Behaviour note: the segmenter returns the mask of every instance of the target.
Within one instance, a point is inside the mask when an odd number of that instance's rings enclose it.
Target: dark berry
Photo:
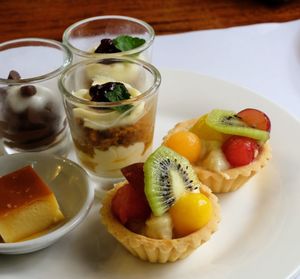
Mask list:
[[[91,97],[91,101],[98,102],[106,102],[110,101],[106,98],[105,93],[101,84],[97,84],[95,85],[90,87],[89,94]]]
[[[124,99],[128,99],[130,95],[129,94],[126,88],[122,83],[118,82],[108,82],[104,84],[97,84],[91,87],[89,91],[90,97],[91,95],[91,100],[97,102],[107,102],[118,101]],[[119,92],[118,89],[121,88],[121,90],[127,91],[123,93],[123,91]],[[124,96],[119,94],[122,93],[126,95],[126,97],[122,97]]]
[[[116,45],[113,44],[113,40],[109,39],[102,39],[100,44],[95,51],[95,53],[115,53],[120,52],[120,50],[114,46]]]
[[[107,102],[111,101],[107,98],[106,94],[114,90],[117,83],[113,82],[107,82],[109,83],[101,84],[97,84],[91,87],[89,91],[89,93],[92,99],[90,100],[97,102]]]

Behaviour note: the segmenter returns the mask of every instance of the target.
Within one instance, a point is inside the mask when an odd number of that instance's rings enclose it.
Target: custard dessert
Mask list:
[[[15,171],[4,176],[0,177],[0,237],[7,243],[22,241],[22,240],[40,232],[56,224],[64,219],[63,214],[60,209],[54,194],[33,169],[30,165]]]

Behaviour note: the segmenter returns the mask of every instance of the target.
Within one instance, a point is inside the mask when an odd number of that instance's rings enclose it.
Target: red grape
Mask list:
[[[248,108],[241,111],[237,114],[242,120],[243,121],[249,126],[260,130],[264,130],[269,132],[271,129],[271,122],[268,116],[263,112],[259,110],[251,108]]]
[[[232,136],[224,142],[222,146],[223,153],[224,153],[227,160],[230,164],[233,167],[237,167],[246,165],[252,162],[255,158],[256,153],[258,152],[259,146],[256,140],[247,137],[237,136]]]

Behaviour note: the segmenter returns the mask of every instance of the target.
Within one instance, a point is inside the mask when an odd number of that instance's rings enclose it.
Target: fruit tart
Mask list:
[[[184,156],[189,160],[198,176],[199,180],[210,188],[215,193],[220,193],[234,191],[243,185],[262,168],[266,165],[271,156],[271,149],[268,141],[270,137],[271,122],[268,116],[262,111],[252,108],[247,108],[237,113],[233,111],[215,109],[197,119],[192,119],[179,123],[172,129],[168,133],[164,139],[163,144]]]
[[[155,263],[173,262],[186,257],[190,254],[199,246],[208,240],[215,231],[220,220],[220,210],[217,198],[208,187],[200,183],[192,167],[187,159],[167,147],[162,146],[149,156],[145,163],[136,163],[121,169],[127,180],[118,184],[106,194],[103,200],[103,205],[100,211],[103,223],[111,234],[132,254],[140,259]]]

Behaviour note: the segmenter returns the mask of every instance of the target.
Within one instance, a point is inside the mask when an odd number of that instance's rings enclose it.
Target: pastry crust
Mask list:
[[[201,187],[201,193],[205,194],[210,200],[213,206],[213,215],[208,224],[199,230],[182,238],[172,239],[164,240],[166,239],[154,239],[132,232],[122,225],[113,214],[111,210],[111,205],[112,199],[118,189],[127,183],[126,181],[116,184],[112,190],[108,191],[103,201],[103,205],[100,211],[103,223],[107,228],[108,232],[112,234],[129,252],[140,259],[154,263],[160,263],[173,262],[186,257],[190,254],[198,247],[209,239],[213,233],[217,230],[217,226],[220,220],[220,207],[218,203],[218,198],[213,194],[209,188],[203,185]]]
[[[255,160],[251,163],[245,166],[233,168],[223,171],[219,172],[215,172],[208,170],[197,164],[193,164],[193,167],[198,176],[199,180],[206,185],[211,189],[213,193],[222,193],[234,191],[238,189],[243,185],[261,169],[264,167],[271,158],[271,147],[267,141],[263,146]],[[165,142],[169,136],[174,133],[183,130],[188,130],[196,123],[197,119],[191,119],[179,123],[172,129],[168,133],[164,138]]]

